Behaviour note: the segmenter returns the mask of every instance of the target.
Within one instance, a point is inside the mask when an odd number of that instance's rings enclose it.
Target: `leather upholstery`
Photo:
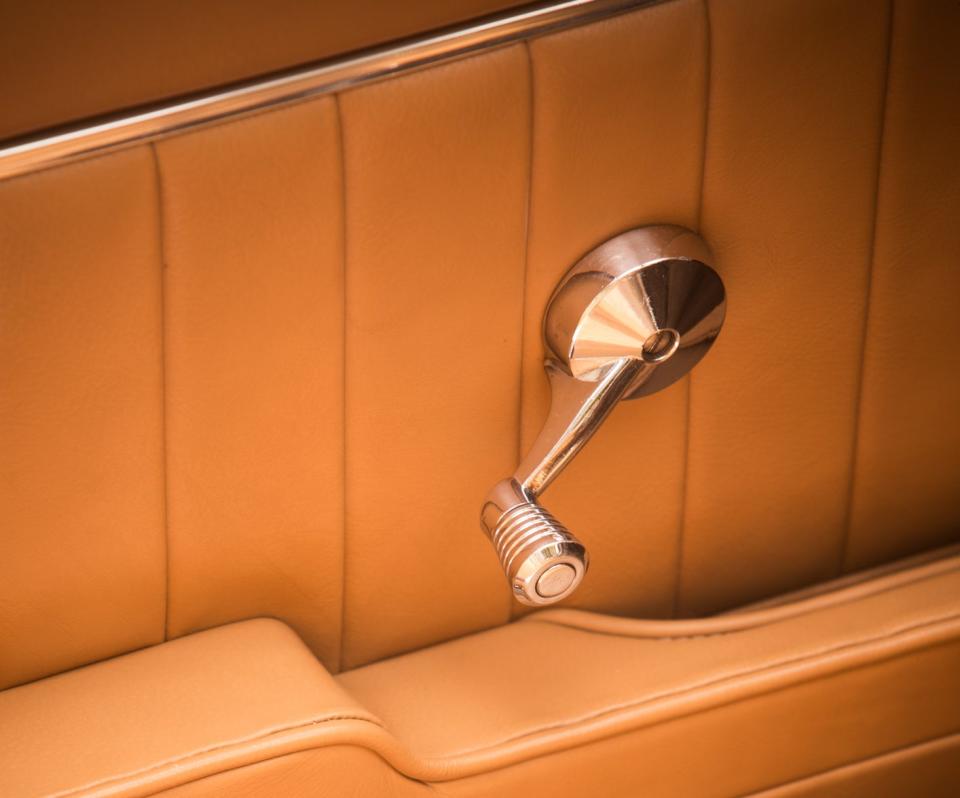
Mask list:
[[[946,0],[673,1],[342,93],[0,182],[0,689],[0,770],[9,794],[324,794],[590,794],[896,794],[896,784],[956,782],[959,582],[948,558],[854,576],[859,570],[960,541],[960,314],[959,160],[960,8]],[[583,252],[624,228],[670,222],[702,231],[731,297],[726,325],[711,355],[689,378],[655,396],[621,406],[551,490],[548,505],[592,550],[591,570],[566,608],[528,617],[513,603],[477,519],[479,500],[533,439],[548,408],[538,325],[555,282]],[[749,605],[753,608],[702,620],[674,621]]]
[[[951,51],[960,31],[957,9],[946,4],[921,3],[894,10],[894,26],[878,194],[864,357],[850,526],[844,569],[852,570],[942,542],[957,532],[960,419],[960,374],[943,342],[960,338],[960,317],[952,300],[960,291],[960,268],[937,268],[936,263],[957,261],[959,233],[942,240],[938,231],[955,228],[955,210],[960,204],[960,164],[948,153],[960,124],[960,106],[948,99],[960,92],[960,68],[944,54]],[[954,365],[944,370],[934,362],[944,356]],[[909,505],[914,508],[907,523],[903,509]]]
[[[7,77],[0,85],[0,140],[84,118],[251,78],[497,12],[519,4],[511,0],[406,0],[401,4],[387,0],[353,0],[349,3],[273,0],[268,5],[256,0],[171,0],[129,3],[124,0],[86,0],[81,4],[44,0],[0,0],[0,73]]]
[[[287,619],[327,664],[338,658],[343,541],[342,423],[343,415],[342,211],[335,101],[327,99],[157,144],[154,151],[163,217],[164,386],[169,607],[166,634],[173,636],[251,616],[269,615]]]
[[[724,330],[724,341],[691,380],[689,459],[680,612],[694,615],[830,577],[839,571],[847,531],[857,429],[857,403],[871,257],[891,7],[878,3],[811,3],[800,0],[761,4],[734,1],[711,6],[712,64],[702,230],[726,265],[723,275],[731,300],[731,322],[737,307],[750,308]]]
[[[301,105],[0,184],[5,382],[17,390],[4,395],[4,578],[0,580],[1,682],[9,685],[195,630],[267,613],[289,622],[333,671],[507,621],[514,611],[489,548],[476,529],[477,496],[509,468],[541,423],[547,396],[537,328],[548,290],[581,252],[617,230],[652,221],[702,226],[732,296],[728,323],[713,355],[691,378],[655,397],[623,406],[551,492],[551,508],[593,548],[593,566],[573,605],[652,618],[713,612],[957,538],[958,354],[948,345],[960,233],[949,221],[960,179],[952,149],[960,126],[953,99],[960,69],[953,48],[925,46],[930,36],[947,43],[960,25],[955,9],[928,2],[876,3],[722,3],[706,14],[700,3],[678,1]]]
[[[162,641],[166,594],[163,471],[163,433],[158,203],[150,153],[142,148],[0,184],[0,506],[3,531],[0,544],[0,685],[5,686]]]
[[[443,795],[676,795],[743,794],[940,739],[948,746],[960,728],[960,559],[956,555],[812,598],[723,618],[687,621],[638,621],[571,610],[548,611],[518,622],[331,678],[289,630],[274,620],[257,620],[226,626],[0,693],[0,770],[4,795],[147,795],[196,780],[186,794],[217,794],[218,773],[234,770],[226,780],[258,795],[260,778],[297,783],[325,782],[377,796],[374,784],[393,785],[401,795],[420,793],[408,779],[430,782]],[[390,767],[364,756],[357,749],[375,752]],[[279,757],[292,760],[265,767],[254,764]],[[731,759],[749,762],[749,767],[725,767]],[[698,767],[681,764],[695,750]],[[517,662],[542,663],[543,667],[510,667]]]
[[[237,746],[255,750],[272,746],[271,738],[339,719],[376,720],[342,690],[293,632],[277,621],[261,619],[219,628],[0,693],[4,758],[0,772],[3,795],[43,795],[76,791],[136,791],[182,780],[177,772],[187,767],[181,760],[192,759],[195,767],[213,759],[225,760]]]
[[[951,796],[960,780],[960,734],[915,745],[864,761],[841,767],[757,794],[763,798],[807,798],[812,795],[821,798],[839,798],[843,796],[860,795],[885,798],[914,794],[934,798]]]
[[[343,128],[346,232],[344,469],[346,477],[343,668],[507,621],[511,602],[495,557],[479,529],[479,495],[513,464],[516,453],[517,390],[530,132],[528,68],[523,46],[517,46],[342,95],[340,106]]]

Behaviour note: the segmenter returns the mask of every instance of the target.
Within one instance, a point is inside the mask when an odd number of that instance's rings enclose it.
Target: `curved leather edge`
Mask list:
[[[830,592],[817,592],[809,596],[802,594],[794,602],[764,602],[755,609],[746,609],[701,619],[677,620],[644,620],[608,615],[573,609],[560,609],[546,610],[525,617],[523,621],[547,623],[609,635],[640,638],[672,638],[712,636],[756,628],[803,615],[847,604],[938,576],[960,570],[960,554],[955,554],[957,547],[948,547],[945,551],[950,555],[931,561],[924,556],[918,566],[891,570],[891,565],[878,570],[881,575],[871,579],[859,579],[849,584],[844,580],[839,588]]]
[[[743,614],[776,607],[822,596],[866,583],[875,582],[884,577],[897,575],[905,571],[915,570],[923,566],[960,555],[960,545],[949,545],[855,572],[833,579],[726,611],[719,614],[725,616]]]
[[[778,663],[774,667],[745,671],[732,678],[697,685],[689,689],[659,696],[653,700],[630,705],[607,708],[574,723],[541,728],[529,735],[507,739],[493,746],[459,752],[448,758],[416,758],[406,749],[370,736],[366,742],[405,775],[430,781],[447,781],[513,765],[528,759],[572,749],[590,743],[736,702],[797,684],[901,656],[960,637],[960,612],[922,626],[904,629],[896,635],[858,642],[847,647],[825,650],[812,657]]]
[[[759,792],[752,793],[750,798],[800,798],[805,795],[826,798],[854,795],[854,788],[857,794],[869,795],[873,798],[906,794],[907,789],[913,794],[921,794],[921,788],[910,768],[921,763],[927,783],[922,791],[925,798],[954,795],[960,780],[960,734],[952,734],[855,762]],[[896,778],[891,784],[891,776]]]
[[[547,754],[554,753],[805,682],[901,656],[960,637],[960,605],[956,611],[899,628],[893,632],[856,640],[839,646],[823,648],[801,658],[788,658],[760,668],[746,669],[734,676],[695,685],[631,705],[599,708],[595,714],[561,726],[541,728],[521,737],[504,739],[492,746],[453,752],[443,757],[422,756],[407,739],[402,741],[389,729],[349,720],[299,730],[273,742],[285,753],[330,744],[350,744],[370,748],[406,777],[439,783],[469,777]],[[822,606],[806,606],[808,612],[822,611],[863,598],[958,570],[960,557],[951,563],[936,563],[925,566],[922,573],[899,574],[859,591],[851,589],[846,596],[815,602]],[[231,751],[231,758],[246,763],[256,760],[260,747]],[[670,622],[668,626],[686,626],[688,622]],[[783,617],[792,617],[799,613],[782,611]],[[204,771],[218,763],[203,762]]]
[[[544,730],[535,738],[507,741],[496,748],[462,753],[448,759],[420,759],[386,730],[366,720],[334,718],[262,738],[223,747],[120,777],[109,783],[57,794],[57,798],[87,798],[113,796],[137,798],[227,771],[290,754],[339,745],[364,748],[376,754],[401,775],[414,780],[443,783],[486,773],[551,753],[555,753],[745,699],[791,685],[907,654],[960,636],[960,613],[928,627],[907,630],[891,639],[867,641],[841,653],[830,649],[804,662],[785,663],[765,673],[745,673],[742,678],[721,684],[702,686],[683,696],[668,696],[652,705],[621,709],[584,721],[575,728]]]
[[[554,642],[561,647],[584,644],[584,633],[613,645],[637,645],[607,631],[616,620],[616,628],[651,638],[647,646],[679,640],[696,647],[737,631],[729,625],[734,619],[743,632],[806,615],[825,614],[824,626],[814,627],[800,650],[775,656],[764,647],[756,654],[746,653],[741,666],[714,678],[689,678],[667,690],[650,692],[642,677],[637,684],[638,699],[592,706],[558,722],[549,720],[516,733],[495,728],[496,740],[467,745],[453,741],[443,752],[431,751],[428,729],[435,725],[423,706],[407,706],[408,714],[419,715],[426,739],[396,724],[397,713],[385,712],[372,683],[389,692],[391,674],[400,685],[411,683],[403,667],[421,667],[421,684],[443,676],[442,668],[431,670],[429,658],[445,667],[468,667],[455,648],[463,639],[343,674],[334,680],[346,693],[346,699],[336,699],[338,709],[304,716],[292,725],[268,727],[248,737],[240,737],[54,794],[60,796],[145,796],[219,773],[290,754],[333,745],[357,746],[375,753],[406,778],[428,782],[454,782],[553,754],[856,669],[899,658],[960,639],[960,595],[957,578],[959,557],[921,567],[789,606],[696,622],[648,622],[596,617],[597,628],[590,628],[590,613],[574,614],[582,629],[573,630],[542,617],[569,615],[569,611],[554,611],[471,637],[470,645],[489,646],[492,657],[501,662],[512,643],[538,629],[560,637]],[[117,660],[155,656],[158,650],[187,645],[188,637]],[[305,651],[290,656],[310,681],[314,663],[307,667]],[[841,636],[817,635],[816,628],[843,628]],[[438,693],[433,713],[451,712]],[[902,617],[889,618],[885,608],[905,606]],[[487,690],[510,673],[491,673]],[[606,667],[601,656],[594,664],[599,674]],[[896,589],[904,592],[898,596],[876,599]],[[859,627],[847,623],[860,612]],[[642,675],[642,661],[631,664]],[[854,606],[874,598],[874,605]],[[319,684],[331,679],[323,672]],[[670,663],[671,650],[662,654]]]

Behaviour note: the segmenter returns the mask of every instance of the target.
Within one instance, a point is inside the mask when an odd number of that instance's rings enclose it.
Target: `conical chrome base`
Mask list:
[[[624,357],[639,359],[648,365],[624,398],[635,398],[659,391],[686,375],[704,356],[719,333],[725,315],[725,291],[720,277],[706,262],[710,255],[700,238],[679,227],[661,226],[630,231],[608,242],[585,256],[565,275],[550,301],[544,321],[544,335],[547,348],[574,378],[592,382],[600,379],[603,370]]]

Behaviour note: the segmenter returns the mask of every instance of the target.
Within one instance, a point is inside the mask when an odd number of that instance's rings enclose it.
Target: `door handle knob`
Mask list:
[[[616,236],[585,255],[561,280],[550,299],[544,317],[545,368],[551,385],[551,408],[543,428],[512,476],[497,483],[486,496],[481,509],[481,527],[492,542],[516,600],[529,605],[547,605],[565,598],[575,590],[585,574],[590,559],[585,546],[538,502],[541,494],[586,443],[621,399],[634,399],[659,391],[680,379],[702,359],[718,335],[725,315],[725,290],[719,275],[710,267],[711,252],[697,234],[680,227],[664,225],[639,228]]]

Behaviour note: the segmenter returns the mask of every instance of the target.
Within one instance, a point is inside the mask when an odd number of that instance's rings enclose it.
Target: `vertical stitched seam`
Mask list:
[[[884,150],[892,55],[895,0],[890,0],[887,7],[886,53],[882,91],[878,122],[879,128],[875,169],[871,236],[866,261],[867,267],[865,293],[866,297],[861,334],[859,370],[854,400],[854,415],[851,445],[850,472],[847,495],[847,506],[836,566],[836,574],[841,575],[845,571],[849,553],[857,470],[859,462],[860,427],[863,405],[866,357],[868,344],[872,301],[874,264],[877,240],[883,155]]]
[[[703,216],[705,177],[706,173],[707,147],[709,124],[709,113],[712,83],[712,32],[709,0],[703,0],[702,4],[704,16],[704,94],[701,167],[699,179],[699,193],[697,213],[698,234],[702,226]]]
[[[676,618],[681,608],[681,598],[683,581],[685,532],[686,522],[686,508],[688,495],[690,448],[690,431],[692,382],[691,375],[687,374],[686,383],[684,425],[684,460],[680,501],[680,517],[678,526],[676,548],[676,560],[673,598],[671,616]]]
[[[346,621],[347,572],[347,361],[347,201],[345,147],[345,140],[339,93],[333,95],[336,120],[341,186],[341,239],[342,275],[341,280],[342,302],[342,340],[341,344],[342,396],[341,421],[342,470],[341,585],[340,626],[338,631],[337,672],[343,671]]]
[[[528,89],[528,148],[526,186],[526,202],[524,224],[523,263],[520,312],[519,360],[518,379],[516,461],[518,466],[524,457],[523,442],[524,368],[526,309],[530,239],[534,147],[534,71],[532,51],[529,40],[523,39],[523,46],[526,57]],[[517,615],[511,592],[509,608],[509,620]]]
[[[162,481],[163,528],[164,536],[164,586],[163,641],[169,640],[170,570],[169,495],[169,449],[167,419],[168,392],[167,387],[168,358],[167,351],[167,330],[166,263],[164,198],[163,183],[159,157],[155,142],[151,142],[150,147],[154,168],[157,205],[157,226],[160,267],[159,291],[160,295],[160,350],[161,398]]]
[[[685,539],[687,516],[687,504],[689,489],[693,372],[686,376],[685,416],[684,423],[684,460],[680,504],[680,518],[678,523],[676,566],[673,601],[671,615],[676,618],[680,610],[683,579]],[[709,7],[709,0],[703,0],[704,26],[704,91],[703,114],[702,150],[697,216],[697,233],[701,234],[703,220],[704,190],[706,169],[711,87],[712,34]]]

